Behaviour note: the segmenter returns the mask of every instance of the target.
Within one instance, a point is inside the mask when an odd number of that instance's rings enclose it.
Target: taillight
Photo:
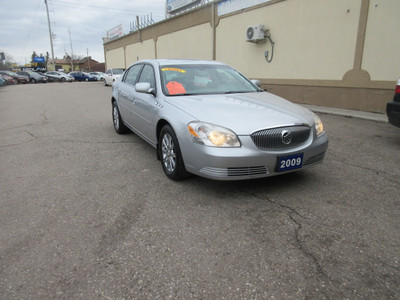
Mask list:
[[[400,92],[400,85],[396,85],[395,94],[399,94]]]

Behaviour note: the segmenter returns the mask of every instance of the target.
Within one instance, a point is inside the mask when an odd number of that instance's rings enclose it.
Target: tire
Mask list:
[[[112,112],[113,124],[115,131],[119,134],[125,134],[129,132],[129,130],[125,125],[122,120],[116,101],[115,100],[112,104]]]
[[[85,81],[88,82],[90,80],[87,78],[85,78]]]
[[[170,125],[165,125],[162,129],[160,133],[159,142],[159,151],[162,167],[167,177],[171,179],[176,181],[184,179],[190,177],[190,173],[186,171],[180,149],[178,141],[175,134],[173,130]]]
[[[33,77],[31,80],[31,83],[36,83],[37,82]]]
[[[61,83],[62,81],[64,83],[66,80],[63,76],[61,79]]]
[[[106,79],[105,81],[104,79],[104,85],[107,86],[108,86]]]

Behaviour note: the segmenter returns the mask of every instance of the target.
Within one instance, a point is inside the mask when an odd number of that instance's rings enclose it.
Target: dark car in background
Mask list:
[[[84,72],[78,71],[73,71],[75,72],[70,72],[69,75],[75,78],[75,81],[97,81],[97,78],[94,76]]]
[[[1,72],[0,70],[0,74],[9,76],[13,78],[16,82],[17,84],[22,83],[27,83],[29,82],[29,78],[25,76],[20,75],[14,72],[8,71],[6,71],[2,70]]]
[[[47,83],[48,81],[47,77],[32,71],[18,71],[17,74],[20,75],[28,77],[30,82],[33,83],[41,82],[43,83]]]
[[[16,84],[16,80],[13,77],[6,75],[0,73],[0,77],[4,80],[6,85],[11,85]]]
[[[3,86],[7,85],[7,83],[5,79],[1,76],[0,77],[0,87]]]
[[[395,93],[392,101],[388,103],[387,104],[386,110],[388,118],[389,123],[397,127],[400,127],[400,79],[399,79],[396,84]]]

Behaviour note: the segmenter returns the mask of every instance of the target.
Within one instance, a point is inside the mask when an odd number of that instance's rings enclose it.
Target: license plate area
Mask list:
[[[303,153],[299,153],[299,154],[290,155],[286,156],[278,157],[278,162],[276,172],[280,172],[297,169],[301,168],[303,165]]]

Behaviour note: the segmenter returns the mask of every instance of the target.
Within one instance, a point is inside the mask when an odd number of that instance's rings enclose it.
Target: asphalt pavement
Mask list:
[[[0,89],[0,299],[400,299],[400,154],[400,129],[386,123],[384,114],[379,114],[378,121],[357,117],[358,112],[343,116],[329,111],[319,113],[331,142],[323,163],[297,172],[270,178],[233,182],[219,182],[197,177],[178,182],[171,181],[164,174],[154,149],[134,134],[119,135],[113,130],[111,114],[111,89],[100,82],[76,82],[20,85]],[[324,108],[309,107],[316,111]]]

